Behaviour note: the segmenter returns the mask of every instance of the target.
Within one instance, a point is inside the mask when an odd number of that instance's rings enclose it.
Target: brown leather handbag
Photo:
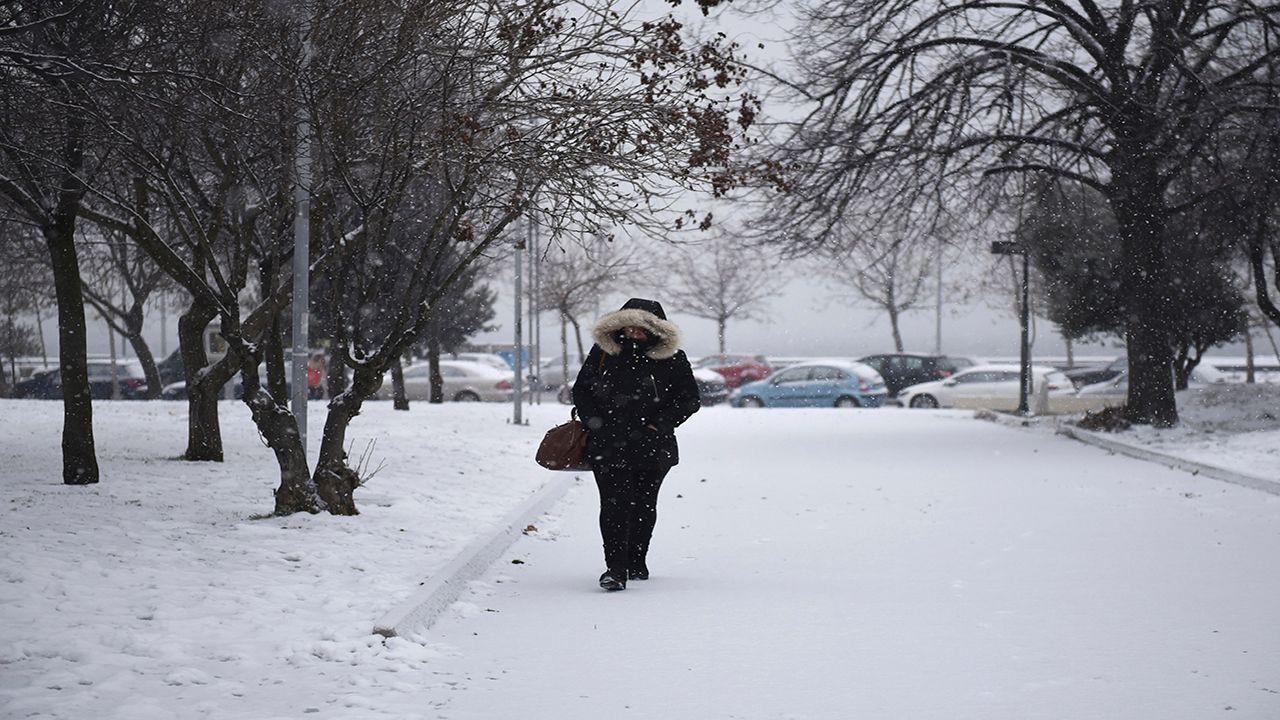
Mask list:
[[[586,455],[587,430],[577,418],[576,407],[571,412],[571,421],[558,425],[547,431],[536,452],[536,462],[543,467],[552,470],[577,471],[586,471],[591,469],[589,460]]]

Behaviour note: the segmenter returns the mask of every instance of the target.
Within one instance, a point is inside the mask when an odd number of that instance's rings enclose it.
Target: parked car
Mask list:
[[[180,349],[175,349],[157,363],[157,368],[160,374],[162,383],[166,386],[170,384],[184,380],[185,376],[184,363]]]
[[[14,386],[13,398],[59,399],[63,397],[60,369],[55,369],[32,374],[31,378]],[[148,389],[141,363],[136,360],[116,360],[114,370],[122,399],[143,399]],[[87,367],[91,399],[111,399],[113,395],[112,379],[113,373],[111,360],[89,359]]]
[[[1020,385],[1020,367],[1016,365],[990,364],[975,366],[954,374],[949,378],[908,386],[899,393],[898,399],[904,406],[912,408],[984,408],[994,410],[1014,410],[1018,406]],[[1032,396],[1045,386],[1051,399],[1055,396],[1070,396],[1075,394],[1075,387],[1063,373],[1052,367],[1032,366]]]
[[[179,381],[167,384],[162,388],[161,399],[168,400],[184,400],[188,398],[187,387],[185,380]],[[238,372],[228,383],[231,387],[231,398],[237,400],[242,399],[244,394],[242,380]],[[263,387],[267,388],[267,371],[265,362],[258,367],[259,378]],[[290,399],[292,391],[290,366],[286,361],[286,393]]]
[[[1080,387],[1076,394],[1083,396],[1116,396],[1122,399],[1127,398],[1128,392],[1128,375],[1127,370],[1112,378]],[[1193,369],[1188,379],[1188,387],[1195,387],[1228,382],[1228,376],[1216,368],[1202,364]]]
[[[865,364],[851,361],[824,361],[799,363],[774,373],[770,378],[740,385],[730,396],[730,403],[735,407],[880,407],[887,396],[887,389],[882,377],[871,367]]]
[[[1081,388],[1114,379],[1122,373],[1126,373],[1128,369],[1127,356],[1122,355],[1105,364],[1092,365],[1064,370],[1064,374],[1070,379],[1077,388]]]
[[[559,356],[541,361],[538,366],[531,375],[531,382],[538,384],[543,392],[559,392],[567,385],[571,387],[582,362],[575,353],[569,356],[567,365],[568,377],[566,383],[565,367],[562,360]],[[567,404],[571,401],[562,399],[561,402]]]
[[[61,388],[58,369],[33,372],[30,377],[15,384],[12,390],[12,397],[17,398],[48,399],[61,399]]]
[[[543,362],[536,380],[541,383],[544,391],[556,393],[559,402],[567,405],[572,404],[572,387],[582,363],[575,359],[569,363],[569,376],[567,383],[563,378],[562,360],[558,358]],[[701,404],[705,406],[718,404],[725,401],[730,392],[723,376],[713,371],[703,368],[694,368],[693,374],[698,386]]]
[[[715,405],[723,402],[729,397],[730,391],[724,377],[717,372],[704,368],[693,368],[693,374],[698,386],[701,405],[706,406]]]
[[[973,359],[964,357],[915,353],[891,353],[870,355],[859,358],[858,362],[869,365],[878,372],[886,384],[890,398],[897,398],[902,389],[914,384],[945,379],[956,373],[977,364]]]
[[[462,361],[475,362],[489,366],[496,370],[503,371],[509,374],[513,372],[513,367],[503,356],[493,353],[469,352],[455,353],[453,360]]]
[[[696,368],[710,369],[724,377],[727,387],[731,389],[738,387],[744,383],[757,381],[765,378],[773,373],[773,368],[763,355],[739,354],[717,354],[701,357],[692,365]]]
[[[497,369],[488,364],[458,360],[440,360],[439,365],[443,383],[443,398],[449,401],[460,402],[493,401],[491,402],[512,401],[514,397],[512,372],[509,367],[505,372]],[[407,399],[425,401],[430,399],[430,365],[426,362],[421,362],[404,368],[404,383]],[[391,399],[393,392],[392,382],[388,375],[374,397],[378,399]]]

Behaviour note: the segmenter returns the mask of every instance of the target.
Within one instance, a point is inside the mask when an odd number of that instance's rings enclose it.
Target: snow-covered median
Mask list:
[[[1194,388],[1178,393],[1179,426],[1165,430],[1158,430],[1148,427],[1135,427],[1113,435],[1114,439],[1177,457],[1217,466],[1258,477],[1280,481],[1280,385],[1226,383]]]

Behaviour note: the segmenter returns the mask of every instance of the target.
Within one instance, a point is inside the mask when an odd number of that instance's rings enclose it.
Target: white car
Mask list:
[[[440,360],[439,367],[443,382],[443,396],[446,401],[463,402],[489,401],[496,402],[513,401],[513,371],[509,368],[504,372],[486,364],[457,360]],[[404,380],[406,396],[410,400],[428,401],[430,397],[430,366],[428,362],[420,362],[404,368]],[[390,399],[393,394],[393,386],[389,373],[375,396],[379,399]]]
[[[1115,396],[1121,398],[1127,398],[1128,390],[1128,373],[1124,371],[1114,378],[1104,381],[1083,386],[1079,389],[1077,394],[1081,396]],[[1214,367],[1202,364],[1193,369],[1188,379],[1188,387],[1195,387],[1228,382],[1229,378],[1226,374]]]
[[[945,379],[912,385],[900,391],[898,399],[906,408],[956,408],[1002,410],[1016,410],[1019,399],[1020,369],[1018,365],[988,364],[968,368]],[[1030,401],[1034,402],[1034,397],[1043,387],[1047,389],[1049,398],[1074,395],[1074,386],[1064,374],[1052,367],[1032,366],[1032,385]]]
[[[466,352],[454,354],[453,360],[473,362],[487,365],[496,370],[504,371],[509,373],[513,371],[512,365],[503,357],[494,353]]]

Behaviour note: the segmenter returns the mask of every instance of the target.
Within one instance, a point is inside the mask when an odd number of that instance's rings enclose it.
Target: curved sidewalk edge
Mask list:
[[[1197,475],[1201,475],[1275,495],[1280,495],[1280,482],[1203,463],[1166,454],[1103,437],[1096,433],[1079,429],[1068,425],[1062,425],[1057,429],[1057,433],[1079,441],[1132,457],[1161,464]]]
[[[1168,467],[1238,485],[1274,495],[1280,495],[1280,482],[1179,457],[1118,441],[1094,432],[1084,430],[1058,421],[1055,425],[1055,432],[1080,442],[1138,459],[1164,465]],[[986,410],[979,410],[973,415],[977,419],[990,421],[1010,427],[1031,427],[1041,423],[1038,417],[1019,417]]]
[[[490,532],[477,538],[436,574],[427,580],[409,597],[383,615],[374,625],[373,632],[386,637],[394,637],[405,632],[427,628],[465,591],[469,582],[477,578],[520,537],[524,528],[550,509],[578,479],[575,473],[558,473],[556,476],[510,513]]]

